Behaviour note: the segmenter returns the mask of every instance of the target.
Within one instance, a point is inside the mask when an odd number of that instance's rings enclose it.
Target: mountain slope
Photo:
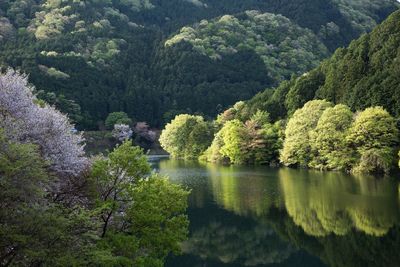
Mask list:
[[[0,67],[12,66],[30,74],[30,82],[43,92],[41,96],[72,116],[81,128],[96,129],[111,111],[126,111],[131,117],[157,125],[163,124],[165,119],[180,111],[197,112],[213,115],[240,99],[247,99],[264,88],[276,83],[276,77],[288,77],[291,73],[305,71],[327,54],[312,46],[321,43],[331,51],[347,43],[397,8],[396,0],[358,0],[342,2],[338,0],[262,0],[88,0],[84,1],[70,0],[7,0],[0,3]],[[221,60],[214,60],[200,53],[193,52],[188,44],[181,44],[170,47],[164,47],[165,41],[171,38],[170,34],[184,26],[199,22],[204,19],[210,20],[228,14],[233,15],[242,13],[246,10],[257,10],[261,13],[281,14],[290,20],[282,23],[290,25],[287,36],[293,40],[292,30],[307,33],[307,43],[302,47],[308,47],[305,51],[310,57],[304,57],[301,63],[306,65],[296,68],[274,65],[272,69],[258,45],[228,56]],[[252,34],[256,31],[240,35],[240,39],[257,41]],[[268,43],[276,37],[276,29],[270,37],[263,37],[263,42]],[[267,75],[266,65],[274,75]],[[202,36],[208,40],[211,36]]]
[[[331,58],[325,61],[317,68],[302,76],[283,83],[274,90],[267,90],[248,101],[246,110],[250,113],[257,109],[267,109],[276,120],[292,113],[311,99],[326,99],[335,103],[342,103],[348,105],[354,110],[360,110],[370,106],[380,105],[384,107],[394,116],[400,117],[400,11],[396,11],[386,20],[369,34],[364,35],[351,43],[348,47],[338,49]]]
[[[269,13],[262,13],[253,10],[240,14],[236,16],[226,15],[216,20],[211,21],[203,20],[193,28],[189,27],[182,28],[179,34],[166,41],[165,45],[168,47],[184,41],[191,44],[193,50],[214,60],[219,60],[226,56],[232,55],[241,50],[250,50],[255,52],[263,61],[268,72],[269,78],[275,81],[280,81],[286,78],[289,78],[291,74],[300,74],[317,65],[321,59],[328,55],[328,50],[312,31],[300,27],[293,23],[287,18],[281,15],[276,15]]]

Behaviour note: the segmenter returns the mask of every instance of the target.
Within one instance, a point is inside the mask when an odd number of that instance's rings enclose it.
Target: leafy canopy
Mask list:
[[[311,159],[311,146],[309,132],[316,127],[319,119],[324,111],[333,105],[331,103],[325,100],[313,100],[305,104],[303,108],[297,110],[289,120],[285,132],[285,140],[283,144],[283,149],[280,156],[280,159],[282,163],[288,166],[297,165],[301,167],[307,167]]]
[[[179,158],[196,159],[205,151],[212,141],[213,127],[202,118],[204,117],[184,114],[175,117],[171,122],[167,124],[160,137],[160,143],[163,149],[170,153],[172,157]]]

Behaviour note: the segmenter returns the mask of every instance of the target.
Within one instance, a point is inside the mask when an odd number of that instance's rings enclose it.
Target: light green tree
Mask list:
[[[142,151],[139,147],[132,146],[132,141],[129,140],[118,146],[109,154],[108,158],[101,157],[96,159],[93,164],[91,176],[98,195],[98,206],[102,211],[100,216],[103,223],[101,234],[102,238],[107,234],[112,222],[117,223],[118,221],[118,217],[122,215],[120,210],[124,208],[125,201],[133,201],[133,200],[129,193],[131,187],[141,179],[150,173],[150,168]]]
[[[213,129],[212,125],[206,122],[203,117],[199,116],[184,114],[176,116],[169,124],[167,124],[160,137],[160,143],[163,149],[165,149],[173,158],[197,159],[208,147],[211,143],[213,136]]]
[[[285,139],[280,157],[281,162],[287,166],[291,166],[295,165],[306,168],[311,160],[311,154],[310,133],[317,125],[319,119],[324,111],[333,105],[331,103],[325,100],[313,100],[306,103],[303,108],[297,110],[288,122],[285,132]]]
[[[327,108],[322,114],[315,129],[310,132],[310,142],[312,150],[312,159],[308,166],[313,168],[324,169],[340,170],[344,169],[349,170],[354,160],[354,152],[348,145],[346,141],[346,134],[352,123],[353,119],[353,114],[350,109],[350,108],[342,104],[340,104],[333,107]]]
[[[199,158],[200,161],[206,162],[221,163],[225,163],[229,161],[226,157],[221,154],[221,148],[224,144],[224,143],[221,132],[220,130],[218,133],[216,133],[214,138],[211,144],[207,149]]]
[[[246,129],[245,125],[241,122],[236,119],[226,122],[220,132],[223,142],[223,144],[220,150],[221,155],[225,156],[225,157],[229,158],[230,162],[234,164],[243,164],[249,161],[248,144],[250,137]]]
[[[170,253],[177,254],[181,254],[181,242],[187,238],[188,232],[189,221],[185,212],[187,208],[187,198],[189,191],[185,190],[179,185],[173,184],[165,178],[155,175],[145,180],[141,180],[132,191],[132,196],[135,201],[133,203],[127,211],[128,220],[130,224],[127,231],[138,238],[141,256],[136,259],[137,266],[144,267],[150,266],[159,267],[164,266],[165,259]]]
[[[170,183],[167,179],[150,173],[150,167],[141,149],[133,146],[131,141],[126,141],[118,147],[106,158],[99,158],[94,162],[91,176],[93,185],[96,189],[97,195],[96,208],[102,222],[100,240],[97,245],[98,257],[94,257],[92,264],[99,266],[117,266],[162,267],[166,256],[170,253],[180,253],[179,243],[186,239],[188,228],[188,220],[185,214],[187,206],[187,197],[189,192],[180,186]]]
[[[357,149],[358,156],[359,160],[357,165],[353,169],[354,172],[364,172],[368,173],[373,172],[381,172],[388,173],[393,166],[396,156],[396,151],[399,141],[399,132],[396,126],[396,121],[386,110],[381,107],[372,107],[366,109],[358,114],[351,128],[347,137],[347,141]]]

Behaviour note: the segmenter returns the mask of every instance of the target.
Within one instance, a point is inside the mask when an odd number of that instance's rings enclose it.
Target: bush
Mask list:
[[[132,121],[125,112],[113,112],[108,115],[105,121],[105,126],[108,130],[112,130],[114,127],[114,125],[119,124],[131,125],[132,123]]]

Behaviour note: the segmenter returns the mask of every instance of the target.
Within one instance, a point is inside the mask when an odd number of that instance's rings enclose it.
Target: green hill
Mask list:
[[[73,117],[80,128],[93,129],[112,111],[126,111],[130,117],[156,125],[161,125],[173,115],[180,112],[201,113],[212,116],[240,99],[247,99],[264,88],[269,87],[294,73],[300,73],[314,67],[319,60],[327,55],[326,49],[333,51],[373,27],[399,6],[395,0],[353,1],[325,0],[300,1],[296,0],[168,0],[79,0],[7,0],[0,3],[0,66],[18,68],[30,75],[30,82],[35,85],[41,97]],[[178,35],[181,27],[201,28],[200,21],[207,20],[217,28],[220,18],[237,17],[240,27],[246,31],[236,36],[244,42],[234,46],[238,53],[228,53],[219,61],[208,54],[191,49],[191,42],[165,47],[165,42]],[[245,10],[257,10],[261,14],[269,13],[282,15],[267,15],[270,21],[279,24],[266,31],[264,24],[247,17]],[[203,41],[210,39],[210,50],[219,50],[214,39],[222,35],[207,31],[199,31]],[[283,49],[278,41],[288,38],[288,50]],[[271,44],[278,47],[278,52],[272,52],[263,44]],[[300,41],[294,40],[301,35]],[[298,47],[300,53],[294,53]],[[281,57],[286,59],[277,61]]]
[[[326,99],[335,103],[342,103],[351,107],[354,111],[377,105],[382,106],[395,116],[400,117],[400,11],[396,11],[385,21],[374,29],[370,34],[366,34],[354,41],[346,48],[339,48],[332,57],[326,60],[318,67],[306,74],[283,83],[274,90],[267,89],[247,102],[247,110],[253,111],[259,109],[265,109],[269,111],[274,119],[281,118],[291,114],[297,109],[303,106],[308,101],[314,99]]]

